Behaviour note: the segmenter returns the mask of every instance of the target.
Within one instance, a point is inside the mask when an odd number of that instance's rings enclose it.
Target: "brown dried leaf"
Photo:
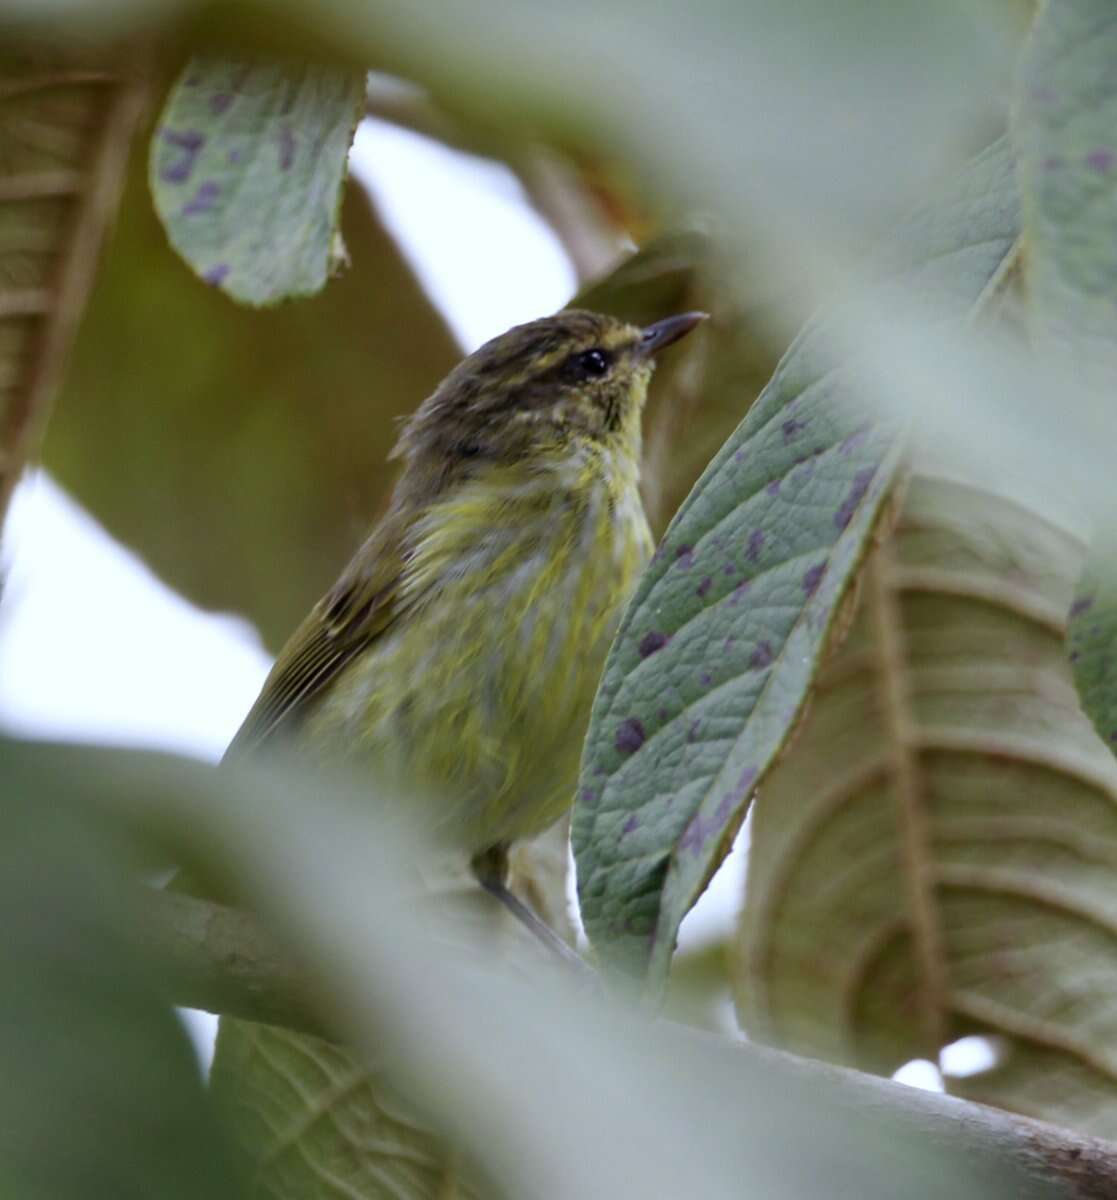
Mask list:
[[[143,103],[143,84],[100,66],[7,60],[0,68],[0,518],[24,465],[36,453],[67,354],[91,286],[103,235],[115,212],[129,146]]]

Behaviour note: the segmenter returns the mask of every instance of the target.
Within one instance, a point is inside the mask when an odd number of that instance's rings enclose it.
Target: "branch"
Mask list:
[[[329,1035],[327,1025],[314,1009],[294,967],[250,914],[180,893],[145,888],[140,929],[142,946],[170,980],[173,1000],[178,1005],[284,1027],[321,1036]]]
[[[970,1159],[978,1175],[985,1171],[991,1179],[1023,1175],[1035,1184],[1028,1194],[1070,1200],[1102,1200],[1113,1196],[1117,1170],[1117,1144],[959,1099],[914,1089],[849,1069],[832,1066],[752,1044],[737,1043],[727,1047],[739,1057],[740,1069],[762,1076],[767,1072],[782,1090],[801,1088],[805,1104],[822,1101],[863,1118],[886,1113],[891,1130],[910,1135],[953,1156]],[[296,970],[250,915],[179,894],[157,891],[145,897],[144,941],[153,955],[169,972],[175,1003],[328,1036],[328,1024],[316,1010]],[[720,1056],[728,1052],[725,1040],[697,1031],[688,1031],[708,1054],[714,1043]]]

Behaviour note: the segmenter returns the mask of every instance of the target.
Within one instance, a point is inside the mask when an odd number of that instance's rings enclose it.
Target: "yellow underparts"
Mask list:
[[[635,456],[627,447],[577,442],[530,466],[496,469],[438,503],[416,527],[400,600],[405,615],[339,677],[307,724],[308,741],[331,756],[367,758],[383,783],[429,794],[438,807],[438,824],[469,853],[542,831],[570,806],[592,699],[619,616],[653,544],[638,492]]]

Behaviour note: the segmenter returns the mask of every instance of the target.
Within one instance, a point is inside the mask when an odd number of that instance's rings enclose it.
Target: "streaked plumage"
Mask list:
[[[655,351],[695,325],[694,313],[642,330],[596,314],[571,312],[510,330],[462,362],[408,422],[396,450],[404,466],[386,515],[331,590],[304,621],[282,653],[229,752],[236,755],[282,739],[329,764],[367,762],[378,783],[398,776],[401,788],[371,786],[372,794],[429,795],[437,823],[452,844],[471,856],[478,879],[514,909],[514,899],[503,886],[504,848],[511,840],[543,830],[570,805],[593,692],[622,607],[652,546],[638,490],[640,418]],[[211,1079],[214,1092],[237,1125],[259,1191],[284,1196],[306,1166],[297,1155],[304,1130],[326,1110],[339,1133],[346,1170],[363,1170],[379,1184],[388,1177],[377,1145],[387,1124],[384,1090],[342,1050],[301,1034],[222,1017]],[[438,1168],[442,1149],[419,1129],[406,1127],[406,1137]]]
[[[236,754],[281,736],[322,761],[369,761],[378,778],[438,797],[437,824],[470,855],[541,831],[571,804],[581,742],[600,669],[624,602],[651,551],[651,538],[639,494],[640,420],[655,350],[694,326],[691,314],[644,330],[592,313],[571,311],[511,329],[463,361],[410,419],[394,453],[404,465],[387,514],[335,585],[294,633],[229,751]]]

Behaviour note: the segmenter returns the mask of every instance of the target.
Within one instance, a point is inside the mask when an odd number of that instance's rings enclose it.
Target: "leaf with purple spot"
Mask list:
[[[638,718],[627,718],[618,725],[614,739],[614,744],[618,752],[622,754],[631,754],[640,749],[645,740],[645,733],[643,724]]]
[[[363,73],[334,67],[256,62],[251,65],[213,58],[192,59],[171,92],[152,139],[149,178],[154,203],[173,247],[204,281],[244,304],[265,305],[317,292],[324,286],[337,259],[334,243],[349,148],[365,91]]]
[[[1114,375],[1117,369],[1117,170],[1117,94],[1113,87],[1113,64],[1117,56],[1117,23],[1110,0],[1061,0],[1040,9],[1021,69],[1013,133],[1017,147],[1028,253],[1026,263],[1030,326],[1036,344],[1086,388],[1095,389],[1097,405],[1111,407]],[[1111,512],[1093,514],[1100,539],[1093,546],[1068,619],[1067,650],[1080,700],[1102,739],[1113,750],[1117,720],[1117,548]]]
[[[1104,743],[1117,754],[1117,658],[1117,545],[1110,539],[1091,548],[1090,558],[1069,611],[1066,648],[1081,703]]]
[[[901,429],[886,423],[845,364],[833,358],[840,339],[825,315],[807,326],[782,361],[774,377],[686,499],[630,603],[609,657],[595,704],[583,759],[583,777],[598,789],[594,805],[575,803],[572,830],[585,928],[604,964],[643,979],[654,992],[664,984],[680,923],[724,857],[758,787],[791,734],[831,641],[831,630],[872,539],[900,462]],[[1012,164],[1003,144],[974,162],[954,192],[933,209],[920,212],[881,249],[882,288],[933,286],[962,322],[968,318],[1015,246],[1018,222]],[[619,839],[615,833],[634,817],[639,818],[639,839]],[[665,640],[649,655],[649,629]],[[805,428],[812,437],[807,456],[798,433]]]
[[[650,631],[639,641],[639,650],[641,657],[646,658],[655,653],[666,645],[668,640],[667,635],[657,631]]]
[[[1114,301],[1117,297],[1117,94],[1113,86],[1113,64],[1117,57],[1117,28],[1111,0],[1061,0],[1041,7],[1021,65],[1013,131],[1017,151],[1027,251],[1025,263],[1030,322],[1040,346],[1067,355],[1077,378],[1095,381],[1110,394],[1117,361],[1117,326],[1114,321]]]

